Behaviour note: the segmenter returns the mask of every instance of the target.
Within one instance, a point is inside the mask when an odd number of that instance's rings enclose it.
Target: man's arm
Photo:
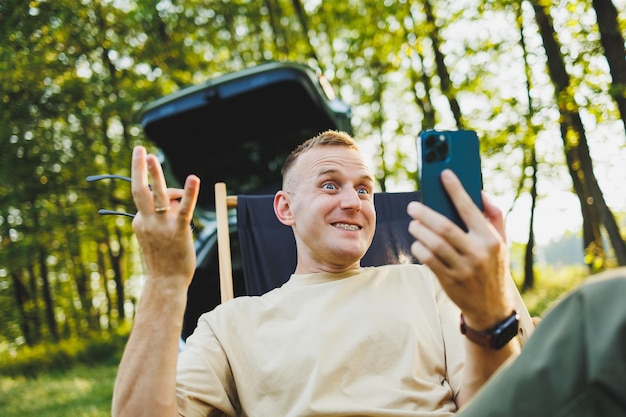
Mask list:
[[[131,334],[124,351],[115,382],[112,411],[112,417],[133,416],[177,416],[175,392],[176,371],[179,337],[181,333],[187,293],[174,294],[147,279]]]
[[[142,252],[146,274],[146,280],[131,334],[122,357],[115,384],[112,407],[112,417],[164,416],[172,417],[177,415],[175,390],[178,347],[186,304],[187,290],[193,276],[196,261],[190,224],[197,199],[200,182],[198,178],[192,175],[187,178],[184,189],[167,189],[160,164],[155,155],[147,155],[144,147],[136,147],[133,152],[132,171],[132,194],[138,211],[132,223]],[[148,173],[151,181],[148,186]]]
[[[483,195],[484,212],[480,211],[463,188],[459,180],[450,170],[442,172],[443,184],[468,228],[467,234],[444,216],[417,202],[409,203],[408,212],[413,219],[409,226],[409,232],[417,239],[411,249],[414,256],[433,271],[451,300],[461,309],[466,325],[477,330],[490,329],[511,315],[516,306],[515,294],[510,284],[509,257],[504,228],[503,213]],[[469,340],[465,341],[466,358],[463,370],[463,380],[456,404],[461,406],[478,390],[503,363],[520,353],[519,341],[515,338],[498,350],[481,346]]]

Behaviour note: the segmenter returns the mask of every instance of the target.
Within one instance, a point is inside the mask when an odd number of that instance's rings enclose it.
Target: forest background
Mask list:
[[[544,268],[545,250],[538,263],[535,218],[542,203],[557,195],[579,214],[580,224],[557,215],[552,221],[567,230],[565,250],[585,274],[626,264],[626,244],[624,240],[626,128],[625,0],[553,1],[416,0],[412,1],[372,0],[332,1],[273,0],[203,1],[195,0],[65,0],[0,1],[0,292],[0,353],[92,335],[104,336],[130,326],[141,288],[142,266],[128,218],[105,221],[96,214],[101,206],[133,211],[129,186],[104,191],[85,182],[87,175],[106,173],[129,174],[131,148],[138,143],[153,147],[135,119],[142,106],[187,86],[269,60],[302,62],[320,70],[352,109],[355,136],[375,167],[379,191],[415,189],[415,138],[422,128],[475,129],[481,138],[485,189],[510,213],[508,226],[515,231],[512,247],[515,277],[524,292],[537,286],[537,268]],[[212,138],[207,127],[208,146],[219,146],[220,138]]]

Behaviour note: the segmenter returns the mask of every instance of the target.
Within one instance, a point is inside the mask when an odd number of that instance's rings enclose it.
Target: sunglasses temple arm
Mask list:
[[[111,210],[104,209],[100,209],[98,212],[98,214],[103,215],[119,215],[126,216],[132,218],[136,217],[135,216],[135,214]]]
[[[132,218],[133,218],[137,215],[133,214],[124,212],[114,211],[115,210],[100,209],[97,214],[104,215],[119,215],[126,216]],[[193,219],[190,223],[190,228],[191,226],[192,231],[195,230],[195,225],[193,221]]]
[[[93,175],[86,177],[86,181],[91,182],[106,179],[119,179],[124,181],[131,182],[131,178],[129,177],[124,176],[115,174],[103,174],[101,175]]]
[[[87,176],[85,181],[92,182],[107,179],[117,179],[129,182],[132,182],[132,179],[130,177],[114,174],[104,174],[100,175],[95,175]],[[151,184],[148,184],[148,189],[152,190]]]

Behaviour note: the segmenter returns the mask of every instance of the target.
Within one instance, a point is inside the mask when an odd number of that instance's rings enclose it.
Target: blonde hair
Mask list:
[[[289,172],[294,165],[299,156],[309,150],[321,146],[344,146],[359,151],[359,149],[354,139],[347,133],[343,131],[331,130],[327,130],[307,140],[296,147],[287,157],[283,165],[282,176],[283,174],[283,187],[285,187],[285,180]]]

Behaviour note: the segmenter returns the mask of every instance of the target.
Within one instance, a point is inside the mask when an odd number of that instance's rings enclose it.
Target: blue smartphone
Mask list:
[[[417,138],[418,158],[418,182],[423,204],[446,216],[467,232],[467,228],[443,186],[440,179],[441,173],[444,169],[451,169],[457,176],[475,204],[483,211],[481,194],[482,186],[482,175],[480,158],[479,139],[475,131],[469,130],[428,130],[421,131]]]

